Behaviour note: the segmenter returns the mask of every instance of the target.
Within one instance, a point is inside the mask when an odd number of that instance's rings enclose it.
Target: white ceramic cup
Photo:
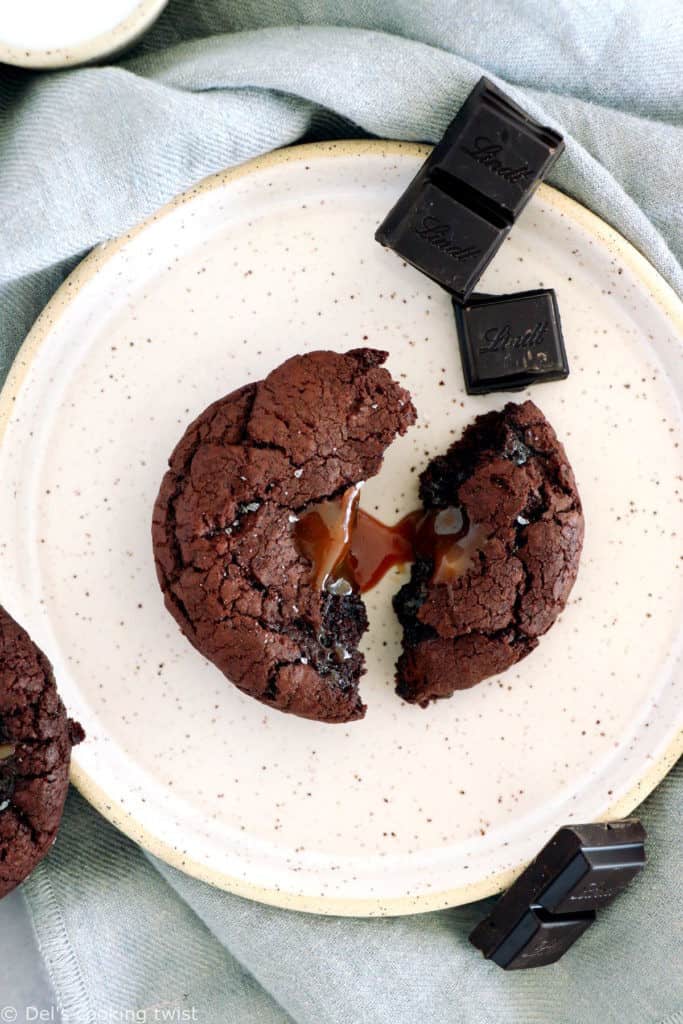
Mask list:
[[[0,62],[31,68],[62,68],[93,62],[121,51],[140,37],[153,24],[169,0],[22,0],[18,3],[8,2],[0,3]]]

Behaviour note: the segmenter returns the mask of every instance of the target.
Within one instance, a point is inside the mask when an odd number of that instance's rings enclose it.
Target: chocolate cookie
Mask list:
[[[0,899],[26,878],[51,847],[56,837],[67,792],[71,748],[85,737],[81,726],[69,719],[58,695],[50,663],[21,627],[0,606]]]
[[[434,459],[421,476],[421,497],[427,510],[445,510],[439,559],[417,557],[410,580],[393,599],[396,611],[404,630],[403,651],[397,666],[397,692],[404,700],[426,706],[430,701],[452,695],[508,668],[531,652],[565,606],[577,574],[584,533],[584,519],[574,476],[561,443],[539,409],[530,401],[478,417],[444,456]]]
[[[289,359],[262,381],[242,388],[214,403],[190,426],[172,455],[154,510],[152,533],[157,572],[167,607],[193,645],[243,691],[273,708],[325,722],[346,722],[363,717],[365,709],[357,691],[365,660],[356,647],[368,623],[362,600],[347,587],[325,588],[295,540],[297,516],[311,504],[338,496],[379,471],[386,447],[416,419],[410,397],[381,366],[387,353],[362,348],[345,354],[322,351]]]

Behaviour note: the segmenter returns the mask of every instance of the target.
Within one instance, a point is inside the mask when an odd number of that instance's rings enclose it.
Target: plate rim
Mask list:
[[[470,884],[439,892],[389,898],[353,898],[304,895],[263,887],[211,868],[180,853],[175,847],[151,832],[126,809],[108,796],[106,792],[78,763],[77,751],[71,763],[70,780],[83,797],[111,824],[144,849],[177,870],[233,894],[271,906],[319,914],[356,917],[393,916],[421,913],[460,905],[491,896],[507,888],[525,867],[524,862]],[[424,157],[432,147],[417,143],[381,140],[343,140],[284,147],[210,176],[177,196],[123,235],[95,247],[63,282],[38,317],[16,355],[0,395],[0,447],[28,370],[50,331],[89,280],[128,243],[155,223],[198,196],[275,165],[315,160],[321,157],[401,156]],[[683,333],[683,301],[642,254],[617,231],[571,197],[543,183],[540,189],[545,201],[608,247],[642,282],[676,329]],[[681,725],[657,760],[646,763],[638,781],[599,816],[602,821],[625,817],[658,785],[683,753],[683,729]]]
[[[43,69],[53,69],[71,67],[89,63],[105,57],[111,56],[136,41],[152,25],[170,0],[139,0],[136,5],[127,17],[117,23],[111,28],[103,32],[85,39],[73,46],[56,47],[52,49],[24,48],[11,45],[0,38],[0,62],[26,68]]]

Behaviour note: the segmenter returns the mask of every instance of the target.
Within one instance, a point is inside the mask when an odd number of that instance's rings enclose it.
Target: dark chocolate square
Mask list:
[[[542,179],[563,150],[564,144],[559,134],[533,120],[490,81],[484,78],[477,85],[446,132],[430,159],[430,175],[443,174],[474,189],[516,219]]]
[[[474,298],[464,305],[453,301],[466,389],[469,394],[484,394],[494,391],[510,391],[521,390],[533,384],[567,378],[569,371],[556,298],[554,290],[540,290],[496,297]]]
[[[530,907],[521,919],[500,944],[490,958],[506,970],[523,969],[547,965],[557,961],[573,944],[594,921],[596,916],[594,911],[578,914],[559,916],[551,915],[541,907]]]
[[[552,913],[570,913],[605,906],[621,893],[637,874],[643,869],[645,862],[644,845],[640,842],[605,848],[583,848],[539,897],[538,903]]]
[[[462,203],[456,197],[447,194],[424,177],[409,189],[378,230],[376,237],[381,243],[395,250],[407,261],[460,298],[465,299],[471,292],[488,264],[508,233],[510,227],[502,221],[494,223],[486,216]]]

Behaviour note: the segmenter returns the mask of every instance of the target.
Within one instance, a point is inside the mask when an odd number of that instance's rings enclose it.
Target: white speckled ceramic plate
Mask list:
[[[535,653],[504,675],[424,710],[404,705],[393,693],[392,675],[399,637],[389,599],[401,578],[396,572],[369,596],[368,673],[362,684],[368,717],[349,726],[325,726],[273,712],[239,693],[185,641],[161,604],[150,547],[150,513],[167,457],[189,420],[217,397],[263,375],[290,354],[321,347],[344,349],[367,344],[389,349],[389,368],[410,387],[420,423],[391,447],[383,471],[363,491],[363,503],[390,521],[415,506],[417,471],[478,413],[504,404],[504,395],[470,399],[464,391],[449,299],[439,288],[373,241],[374,228],[424,158],[425,149],[390,143],[352,143],[286,150],[206,181],[125,238],[97,249],[66,283],[34,326],[0,401],[0,516],[1,598],[52,657],[65,699],[90,737],[75,753],[73,779],[89,800],[118,826],[164,859],[205,880],[260,900],[319,912],[390,915],[456,904],[500,890],[562,823],[622,816],[661,778],[680,750],[682,676],[675,660],[683,606],[680,525],[682,326],[680,303],[647,263],[621,238],[575,203],[547,187],[539,190],[481,283],[491,293],[550,286],[557,289],[572,371],[569,381],[537,387],[532,394],[566,444],[586,507],[587,539],[578,581],[566,611]]]

